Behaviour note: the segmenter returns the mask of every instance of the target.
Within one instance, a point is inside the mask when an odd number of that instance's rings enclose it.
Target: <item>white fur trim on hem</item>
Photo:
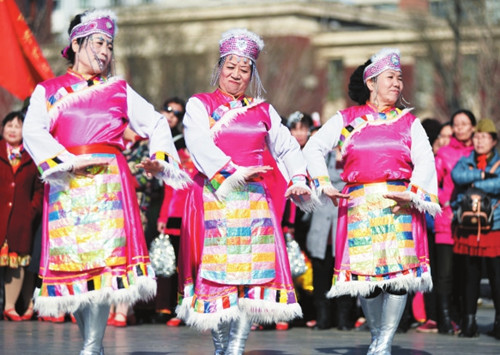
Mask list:
[[[191,305],[193,297],[184,298],[181,304],[177,306],[176,311],[177,317],[183,320],[187,325],[191,326],[200,331],[212,330],[216,330],[219,324],[223,322],[228,322],[240,318],[240,312],[239,308],[235,306],[213,313],[203,313],[195,312]]]
[[[80,306],[91,303],[102,303],[106,304],[117,303],[125,303],[131,305],[140,300],[148,301],[156,296],[156,280],[146,276],[142,276],[137,279],[137,283],[125,289],[115,290],[108,287],[103,289],[92,291],[78,295],[56,296],[39,296],[39,288],[35,289],[34,297],[35,301],[34,308],[41,316],[57,316],[63,313],[74,313]]]
[[[216,330],[219,324],[223,322],[229,322],[240,317],[241,312],[245,312],[248,316],[251,322],[255,322],[261,324],[273,323],[283,321],[289,321],[302,316],[302,311],[299,303],[289,304],[281,304],[262,300],[242,299],[238,299],[239,307],[234,306],[215,313],[201,313],[195,312],[191,305],[193,297],[183,298],[182,303],[176,307],[176,311],[177,317],[184,320],[186,324],[195,328],[201,331],[212,330]]]
[[[357,296],[368,296],[374,291],[376,287],[382,287],[389,286],[396,290],[406,290],[410,292],[424,292],[432,290],[433,285],[431,275],[428,271],[420,277],[416,277],[413,275],[407,275],[388,280],[380,281],[357,281],[337,282],[330,290],[327,294],[327,299],[344,295]]]
[[[296,318],[301,318],[303,315],[300,305],[296,303],[291,304],[277,303],[263,300],[245,299],[239,299],[239,305],[241,309],[247,313],[252,322],[261,324],[265,324],[290,321]]]
[[[164,169],[162,172],[158,173],[155,177],[164,181],[164,183],[170,186],[175,189],[183,189],[191,185],[193,182],[187,173],[181,169],[179,169],[168,163],[164,161],[160,160],[156,160],[161,164]]]

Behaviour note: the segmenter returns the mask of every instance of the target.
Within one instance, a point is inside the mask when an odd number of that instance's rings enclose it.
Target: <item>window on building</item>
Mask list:
[[[415,93],[414,97],[415,101],[414,106],[424,109],[432,108],[433,104],[434,96],[434,69],[432,63],[426,58],[416,58],[415,69]]]
[[[338,100],[344,98],[344,89],[343,91],[344,83],[344,68],[343,63],[341,59],[330,60],[328,67],[328,86],[329,84],[328,99],[331,100]]]

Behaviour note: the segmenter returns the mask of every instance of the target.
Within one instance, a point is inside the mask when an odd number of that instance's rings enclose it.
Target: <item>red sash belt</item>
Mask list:
[[[100,153],[108,153],[117,155],[121,154],[121,150],[116,146],[108,144],[98,143],[94,143],[96,144],[83,145],[66,148],[71,153],[77,155],[89,154]]]

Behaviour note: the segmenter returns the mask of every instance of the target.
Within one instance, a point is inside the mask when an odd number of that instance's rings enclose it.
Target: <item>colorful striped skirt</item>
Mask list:
[[[382,197],[385,193],[404,192],[407,188],[407,183],[403,181],[386,182],[354,185],[349,184],[343,190],[352,197],[348,200],[341,200],[339,208],[339,219],[336,238],[336,260],[332,287],[328,295],[332,297],[346,294],[367,296],[378,286],[418,291],[424,291],[432,287],[428,257],[428,250],[425,219],[425,215],[417,210],[409,208],[403,208],[394,214],[392,210],[396,201]]]
[[[156,291],[156,284],[150,263],[139,213],[139,209],[131,175],[126,160],[120,152],[99,152],[108,150],[97,144],[91,149],[86,145],[85,153],[78,157],[104,158],[110,163],[106,166],[92,168],[93,177],[79,176],[72,176],[66,186],[46,186],[44,200],[42,249],[40,269],[41,286],[35,291],[35,308],[43,315],[57,315],[64,312],[74,312],[81,304],[89,301],[107,303],[133,303],[140,299],[148,299],[153,297]]]

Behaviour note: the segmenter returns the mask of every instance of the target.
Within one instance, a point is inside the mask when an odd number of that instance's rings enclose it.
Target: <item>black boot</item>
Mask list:
[[[337,318],[338,320],[337,325],[337,329],[342,331],[351,330],[353,327],[353,308],[356,299],[348,295],[338,297],[336,304],[337,312]]]
[[[331,300],[329,299],[324,299],[317,302],[317,316],[316,320],[317,322],[315,328],[316,329],[323,330],[330,329],[332,326],[332,321],[331,312],[332,314]]]
[[[477,337],[479,336],[478,329],[475,317],[475,314],[467,314],[464,319],[464,323],[462,324],[461,331],[459,334],[460,337]]]
[[[450,315],[449,304],[447,297],[441,297],[440,300],[440,305],[438,322],[438,332],[442,334],[448,334],[453,335],[455,332]]]

